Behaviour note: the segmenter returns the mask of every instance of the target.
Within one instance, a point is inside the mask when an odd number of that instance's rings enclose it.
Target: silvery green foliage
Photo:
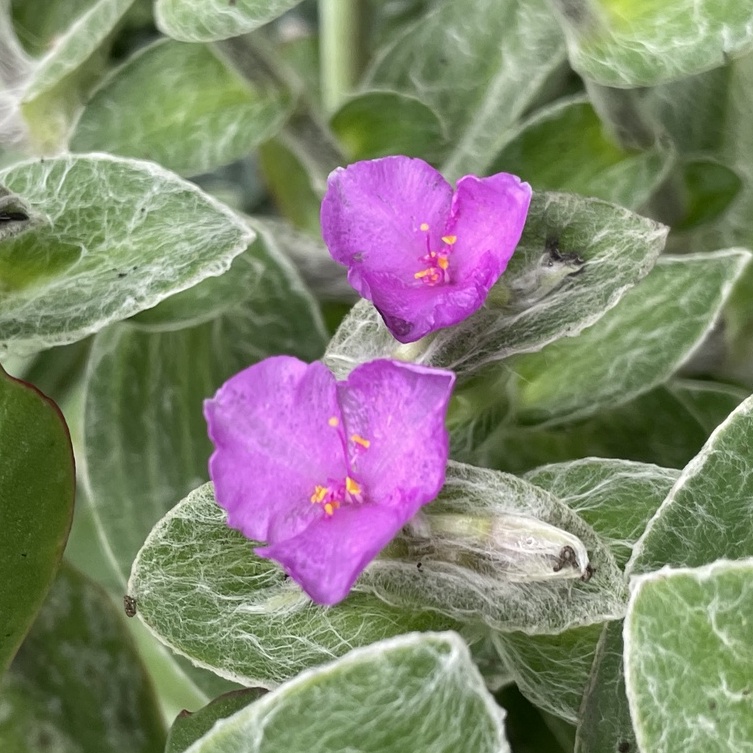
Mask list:
[[[315,750],[371,750],[392,753],[414,750],[429,753],[510,753],[503,725],[504,713],[486,689],[463,641],[454,633],[413,633],[355,650],[339,660],[307,672],[233,715],[221,721],[187,749],[187,753],[270,753],[283,750],[293,753]]]
[[[752,751],[750,618],[753,613],[750,459],[753,370],[753,139],[753,5],[750,0],[440,0],[362,3],[318,0],[319,18],[296,0],[16,0],[0,4],[0,357],[9,374],[27,379],[59,403],[70,423],[80,480],[91,494],[97,543],[82,530],[82,498],[67,554],[121,601],[128,590],[130,624],[165,646],[131,645],[104,594],[66,566],[2,685],[0,749],[21,753],[54,745],[61,750],[161,750],[161,721],[139,657],[158,683],[162,711],[205,704],[235,680],[275,689],[236,706],[184,743],[191,752],[352,750],[507,753],[502,711],[480,680],[497,689],[513,681],[531,705],[571,724],[569,744],[519,740],[532,753],[565,749],[579,753]],[[232,373],[275,352],[316,360],[325,350],[327,363],[340,378],[366,360],[389,357],[453,369],[459,376],[449,415],[452,455],[444,491],[372,563],[345,602],[328,610],[311,603],[276,565],[253,554],[254,544],[227,527],[206,475],[208,444],[199,406]],[[351,161],[401,153],[426,159],[453,182],[466,173],[513,172],[532,185],[535,196],[522,243],[483,309],[459,325],[404,347],[391,338],[374,307],[357,299],[319,238],[319,204],[329,170]],[[3,524],[12,552],[46,551],[39,535]],[[24,568],[13,561],[2,581],[22,589]],[[510,737],[531,731],[510,704]],[[0,610],[17,623],[23,600],[10,597]],[[19,437],[34,428],[22,420],[11,427]]]
[[[479,0],[472,15],[461,4],[441,3],[429,8],[426,14],[378,52],[374,64],[365,77],[368,86],[381,89],[393,89],[413,95],[433,108],[444,127],[452,145],[445,157],[442,172],[452,181],[467,173],[483,173],[505,140],[507,130],[531,103],[564,59],[564,41],[556,22],[544,0],[513,0],[502,5],[494,0]],[[482,88],[476,84],[482,78],[487,82]],[[420,56],[413,54],[417,47],[423,51]]]
[[[457,622],[435,613],[393,608],[373,596],[355,593],[333,610],[312,603],[274,562],[254,556],[252,543],[226,525],[224,512],[216,503],[211,483],[194,490],[155,526],[135,560],[127,591],[137,600],[139,617],[156,636],[177,652],[227,678],[244,684],[270,687],[289,679],[302,671],[342,655],[359,646],[413,630],[439,630],[456,628]]]
[[[753,668],[753,653],[750,642],[750,616],[753,612],[753,558],[721,560],[696,568],[666,568],[638,577],[634,582],[625,625],[625,679],[629,706],[639,748],[663,753],[676,750],[697,751],[750,750],[753,739],[753,716],[750,712],[750,679]],[[711,660],[714,670],[707,669]]]
[[[8,268],[1,282],[3,295],[0,304],[0,351],[25,353],[79,340],[113,322],[126,318],[210,277],[222,274],[255,236],[253,232],[221,203],[157,165],[100,154],[57,158],[17,164],[0,173],[0,181],[46,218],[44,223],[4,243],[3,256]]]
[[[558,633],[569,628],[616,619],[624,612],[625,593],[621,573],[611,553],[596,532],[559,500],[535,486],[510,475],[450,462],[444,487],[437,500],[424,510],[424,518],[405,530],[365,572],[354,588],[378,594],[388,604],[428,608],[464,622],[482,621],[496,630],[540,634]]]

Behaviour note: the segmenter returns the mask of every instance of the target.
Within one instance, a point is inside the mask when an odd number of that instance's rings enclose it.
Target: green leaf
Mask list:
[[[679,475],[678,471],[627,461],[591,458],[581,461],[549,465],[527,474],[526,479],[549,492],[580,515],[596,532],[610,549],[619,567],[624,568],[632,548]],[[528,635],[521,633],[497,633],[494,637],[496,647],[518,687],[538,707],[573,723],[579,720],[579,709],[594,672],[599,672],[598,647],[605,625],[597,623],[568,630],[557,635]]]
[[[44,152],[60,150],[72,120],[83,98],[99,76],[104,65],[108,40],[116,27],[133,3],[133,0],[93,0],[85,3],[74,3],[75,12],[53,13],[57,24],[67,22],[65,28],[57,29],[49,44],[25,81],[25,89],[21,95],[21,110],[39,149]],[[42,10],[37,7],[37,12],[47,14],[48,9]]]
[[[607,751],[635,751],[637,748],[625,690],[623,656],[623,621],[615,621],[605,625],[597,648],[587,689],[579,713],[580,723],[577,730],[575,753],[603,753]]]
[[[72,137],[71,149],[82,152],[101,150],[129,157],[151,159],[172,170],[189,175],[208,171],[241,157],[275,134],[287,119],[292,106],[292,96],[273,81],[249,81],[208,46],[163,40],[145,48],[128,60],[96,93],[87,104]]]
[[[302,671],[342,655],[353,648],[414,630],[448,629],[456,626],[453,621],[434,613],[392,608],[371,595],[356,593],[334,608],[325,608],[312,603],[294,582],[288,579],[276,564],[253,554],[253,543],[226,525],[224,512],[216,503],[211,483],[192,492],[156,525],[135,560],[127,591],[138,600],[138,613],[148,628],[172,649],[223,676],[243,684],[269,686],[285,681]]]
[[[52,750],[62,753],[99,753],[110,750],[125,753],[156,753],[163,750],[165,734],[152,687],[122,620],[104,591],[67,565],[62,568],[36,621],[0,687],[3,703],[3,714],[0,723],[0,745],[5,753],[23,753]]]
[[[183,42],[205,42],[226,39],[248,33],[278,17],[301,2],[301,0],[157,0],[155,6],[155,15],[158,28],[166,35]]]
[[[465,644],[453,633],[407,635],[354,651],[339,660],[298,677],[217,725],[189,749],[189,753],[255,753],[359,750],[370,753],[403,753],[408,750],[424,753],[510,753],[503,727],[504,711],[494,703],[471,659]]]
[[[430,162],[436,162],[446,141],[441,122],[434,111],[415,97],[390,91],[373,91],[356,95],[343,104],[333,116],[330,125],[345,150],[350,161],[372,159],[395,154],[419,157]]]
[[[85,62],[102,45],[135,0],[92,0],[85,9],[81,8],[81,12],[62,33],[58,32],[34,71],[32,79],[27,85],[23,100],[25,104],[48,92],[65,77]]]
[[[710,753],[748,750],[753,742],[753,715],[751,711],[751,677],[753,673],[753,651],[750,640],[750,627],[753,614],[753,559],[735,562],[721,561],[695,569],[667,569],[636,578],[625,623],[625,678],[630,709],[640,750],[662,753],[681,750],[687,753]]]
[[[543,466],[526,474],[526,480],[546,490],[579,514],[609,546],[619,567],[625,568],[636,542],[680,475],[679,471],[648,464],[599,458],[589,458],[580,460]]]
[[[47,216],[48,224],[0,245],[0,347],[26,352],[78,340],[110,323],[127,317],[228,268],[232,259],[244,250],[254,234],[224,206],[193,186],[154,164],[100,155],[65,157],[16,165],[0,173],[0,180]]]
[[[355,590],[375,593],[385,601],[405,609],[426,608],[462,621],[481,621],[498,631],[519,631],[530,635],[559,633],[573,627],[620,617],[624,611],[625,592],[622,574],[604,541],[576,514],[546,491],[514,476],[449,461],[445,485],[437,499],[423,510],[419,525],[404,529],[356,581]],[[569,567],[562,558],[567,548],[572,556]],[[590,579],[589,563],[596,573]]]
[[[182,711],[175,720],[169,732],[165,749],[165,753],[183,753],[194,742],[210,731],[217,721],[228,717],[262,697],[265,691],[258,688],[246,688],[221,695],[206,706],[193,713]]]
[[[269,354],[289,352],[311,360],[320,356],[324,343],[324,330],[316,302],[288,259],[291,255],[290,245],[304,245],[304,238],[279,222],[257,218],[245,218],[257,237],[255,241],[233,261],[229,271],[217,277],[209,277],[196,286],[168,298],[155,307],[141,312],[130,321],[149,331],[168,331],[204,323],[223,316],[239,324],[239,320],[244,319],[243,332],[226,332],[225,337],[245,337],[249,357],[262,358]],[[306,237],[307,246],[301,249],[301,253],[310,252],[314,243]]]
[[[535,100],[551,75],[564,61],[564,42],[557,24],[544,0],[513,0],[503,3],[492,0],[477,0],[470,11],[466,4],[451,2],[431,5],[426,15],[397,36],[393,35],[385,48],[378,52],[376,62],[366,77],[366,87],[388,89],[417,97],[439,115],[453,148],[446,156],[442,170],[448,179],[454,180],[467,173],[485,174],[506,137],[505,132]]]
[[[753,556],[753,530],[749,522],[753,516],[753,476],[750,472],[750,438],[753,431],[753,398],[748,398],[716,429],[700,452],[687,466],[650,523],[645,533],[635,548],[629,568],[634,573],[652,572],[666,564],[678,567],[691,567],[709,564],[720,558],[740,558]]]
[[[539,350],[552,341],[577,334],[595,322],[617,303],[625,292],[649,272],[664,244],[667,228],[614,205],[570,195],[535,193],[523,236],[506,272],[492,291],[486,305],[459,325],[442,330],[412,345],[400,347],[385,327],[373,306],[365,301],[355,306],[330,343],[326,356],[329,367],[342,376],[363,361],[383,357],[404,357],[419,363],[455,370],[461,381],[491,362],[502,360],[515,354]],[[575,253],[585,260],[585,265],[562,271],[554,281],[547,277],[551,255],[547,248],[547,238],[564,253]]]
[[[594,660],[596,646],[604,626],[602,622],[570,629],[556,635],[542,635],[532,636],[521,633],[495,633],[494,639],[498,652],[518,688],[536,707],[574,724],[578,721],[578,712]]]
[[[698,381],[686,379],[678,379],[670,382],[667,386],[670,392],[682,403],[709,435],[742,403],[749,394],[749,391],[735,386],[705,381]]]
[[[505,414],[494,408],[461,417],[459,423],[450,425],[454,458],[480,465],[519,474],[546,463],[559,462],[592,456],[617,458],[650,463],[669,468],[683,468],[702,447],[712,429],[706,428],[706,419],[696,410],[690,410],[686,400],[676,393],[671,382],[666,386],[660,386],[630,401],[599,413],[583,421],[543,427],[523,427],[504,421]],[[729,404],[722,397],[716,410],[708,405],[709,415],[718,417],[718,424],[728,414],[723,412]]]
[[[207,464],[211,449],[202,412],[202,401],[212,395],[229,376],[272,354],[287,353],[312,361],[323,351],[325,337],[317,307],[290,267],[278,255],[271,236],[264,234],[235,262],[229,272],[185,292],[180,302],[166,301],[167,310],[150,312],[149,331],[125,322],[107,330],[96,337],[89,365],[84,422],[86,469],[95,515],[118,572],[125,582],[135,555],[154,524],[179,500],[207,478]],[[179,322],[182,314],[206,312],[221,303],[227,309],[202,324],[169,332],[170,322]]]
[[[503,171],[524,176],[535,190],[556,190],[577,193],[598,198],[636,210],[643,206],[657,188],[666,178],[674,160],[674,155],[670,149],[658,145],[645,151],[628,151],[607,138],[602,123],[586,97],[579,96],[552,105],[535,113],[510,139],[489,169],[491,173]]]
[[[270,193],[280,213],[299,229],[307,232],[313,237],[320,237],[320,216],[321,196],[299,154],[292,148],[291,144],[275,138],[260,147],[259,154],[259,163]]]
[[[687,196],[685,215],[680,222],[676,223],[676,230],[691,230],[700,225],[719,219],[731,206],[743,189],[743,183],[737,173],[714,160],[706,158],[684,160],[682,167],[682,178]]]
[[[753,47],[753,29],[750,3],[731,0],[647,0],[637,3],[626,0],[556,0],[555,8],[559,10],[567,38],[571,65],[581,76],[606,86],[619,87],[651,86],[725,65],[730,56],[741,55]]]
[[[518,378],[516,415],[522,423],[558,422],[586,417],[607,406],[626,401],[668,379],[700,344],[709,332],[729,295],[733,284],[751,257],[748,251],[740,249],[712,253],[661,258],[652,272],[642,283],[628,292],[618,305],[578,337],[553,343],[539,353],[521,356],[511,366]]]
[[[4,672],[16,652],[51,586],[63,552],[73,515],[75,472],[70,437],[64,420],[56,405],[30,385],[11,378],[0,367],[0,539],[0,675]]]

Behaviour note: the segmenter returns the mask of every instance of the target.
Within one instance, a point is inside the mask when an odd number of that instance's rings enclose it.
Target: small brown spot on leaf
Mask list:
[[[135,616],[137,611],[137,603],[135,598],[129,595],[126,595],[123,597],[124,609],[126,616],[130,618]]]

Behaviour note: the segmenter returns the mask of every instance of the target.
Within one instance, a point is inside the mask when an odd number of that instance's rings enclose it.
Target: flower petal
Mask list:
[[[481,307],[493,282],[485,289],[473,283],[462,286],[455,284],[415,287],[405,283],[394,274],[363,272],[364,285],[371,291],[371,299],[393,336],[402,343],[414,342],[430,332],[459,323]]]
[[[453,199],[451,217],[447,225],[446,234],[456,236],[457,240],[453,248],[453,266],[454,278],[459,287],[475,287],[483,299],[504,271],[520,239],[525,223],[531,198],[531,187],[516,176],[505,173],[499,173],[486,178],[469,175],[459,179]]]
[[[432,501],[438,494],[444,482],[449,442],[448,433],[445,427],[445,417],[455,377],[452,372],[418,366],[397,361],[376,360],[353,369],[346,382],[338,382],[338,396],[344,417],[351,475],[362,485],[365,497],[374,504],[400,511],[401,519],[409,520],[422,505]]]
[[[320,361],[309,365],[293,357],[282,356],[267,359],[246,369],[228,380],[211,400],[204,401],[204,409],[210,436],[216,448],[209,465],[218,503],[229,512],[228,524],[250,538],[260,541],[272,541],[296,535],[325,513],[320,506],[311,504],[310,499],[317,484],[324,485],[331,479],[342,480],[347,472],[343,436],[343,421],[336,395],[336,381],[329,371]]]
[[[348,281],[364,297],[373,301],[395,338],[407,344],[437,329],[457,324],[475,312],[505,269],[522,233],[531,197],[531,187],[512,174],[500,173],[483,179],[468,175],[460,179],[455,193],[438,172],[422,160],[395,156],[352,164],[334,171],[330,176],[321,211],[322,235],[334,259],[348,266]]]
[[[392,156],[379,159],[354,163],[346,168],[338,168],[328,178],[328,188],[322,203],[321,220],[323,238],[335,260],[349,267],[349,281],[362,296],[372,299],[372,293],[361,272],[367,270],[371,273],[394,275],[396,279],[413,280],[422,256],[427,253],[427,238],[434,246],[439,245],[451,207],[452,189],[439,172],[422,160],[403,156]],[[420,230],[424,222],[429,230]]]
[[[294,538],[254,550],[261,556],[277,560],[315,602],[329,605],[337,603],[346,597],[355,581],[366,566],[395,535],[407,521],[398,511],[384,508],[368,502],[360,505],[353,505],[337,510],[332,517],[314,522],[304,531]]]

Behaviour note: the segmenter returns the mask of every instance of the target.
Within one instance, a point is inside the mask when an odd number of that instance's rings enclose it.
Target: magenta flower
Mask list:
[[[443,422],[454,381],[454,373],[395,361],[378,360],[356,367],[345,381],[338,382],[321,361],[308,365],[290,356],[268,358],[230,378],[204,407],[210,436],[216,448],[209,466],[218,502],[228,513],[228,525],[267,545],[255,550],[259,555],[277,560],[316,602],[333,605],[343,599],[368,563],[424,505],[436,497],[444,482],[449,439]]]
[[[512,174],[499,173],[483,179],[469,174],[458,181],[455,193],[439,172],[420,159],[393,156],[340,167],[331,174],[321,210],[322,235],[335,261],[348,266],[348,280],[361,296],[372,301],[395,338],[403,343],[412,342],[434,330],[459,323],[477,310],[507,266],[523,230],[531,197],[531,187]]]

